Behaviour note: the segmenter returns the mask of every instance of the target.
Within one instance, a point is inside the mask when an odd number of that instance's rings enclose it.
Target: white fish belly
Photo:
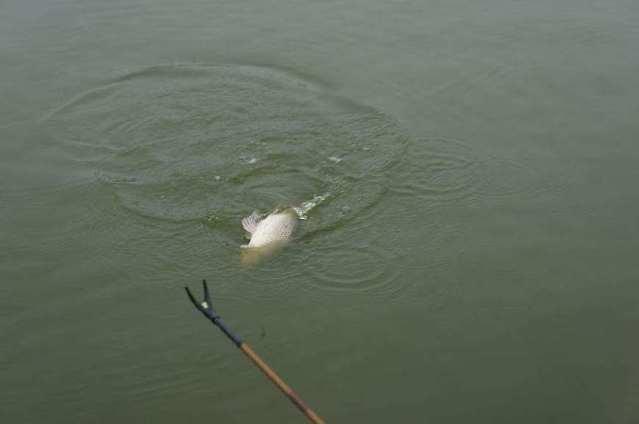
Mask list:
[[[272,214],[260,221],[254,233],[252,235],[248,247],[259,247],[267,245],[274,242],[282,242],[290,240],[297,223],[296,217],[289,213],[282,213],[278,214]]]

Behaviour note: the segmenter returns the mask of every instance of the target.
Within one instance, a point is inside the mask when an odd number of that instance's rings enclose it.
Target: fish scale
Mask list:
[[[263,219],[258,221],[256,215],[250,215],[255,218],[248,225],[244,225],[245,229],[251,233],[251,238],[248,246],[249,248],[265,246],[274,242],[282,242],[290,240],[293,232],[297,224],[297,218],[295,212],[290,210],[278,213],[272,213]]]

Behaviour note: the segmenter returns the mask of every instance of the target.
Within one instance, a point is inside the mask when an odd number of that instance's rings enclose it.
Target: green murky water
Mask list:
[[[55,422],[298,422],[301,416],[215,329],[192,310],[181,287],[208,278],[220,313],[328,422],[539,423],[633,423],[639,421],[639,190],[639,8],[637,2],[606,0],[598,2],[434,1],[270,2],[7,0],[0,3],[0,421],[10,423]],[[252,212],[312,201],[293,243],[277,256],[251,269],[240,266],[241,218]]]

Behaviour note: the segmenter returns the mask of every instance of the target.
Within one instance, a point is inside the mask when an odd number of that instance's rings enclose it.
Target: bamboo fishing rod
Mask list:
[[[269,365],[245,342],[231,331],[222,320],[213,308],[206,280],[203,280],[204,301],[198,303],[195,299],[188,287],[184,286],[189,298],[195,307],[208,319],[216,326],[246,355],[253,364],[257,366],[272,383],[285,394],[294,405],[307,417],[309,421],[315,424],[323,424],[325,423],[300,397],[291,387],[287,385]]]

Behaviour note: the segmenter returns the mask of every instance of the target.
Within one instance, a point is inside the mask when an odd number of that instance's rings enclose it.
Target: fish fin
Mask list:
[[[257,211],[254,211],[251,215],[242,219],[241,222],[243,227],[248,233],[253,234],[257,228],[258,225],[261,220],[261,218]]]

